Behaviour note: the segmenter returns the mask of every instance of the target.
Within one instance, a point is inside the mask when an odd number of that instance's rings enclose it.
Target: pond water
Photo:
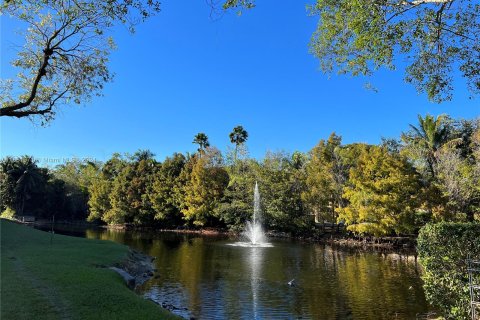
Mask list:
[[[56,232],[82,237],[116,241],[155,257],[157,274],[140,288],[140,293],[159,303],[177,308],[172,311],[186,318],[209,319],[416,319],[429,311],[422,287],[420,276],[421,270],[414,255],[335,249],[326,245],[288,240],[270,240],[272,246],[263,248],[232,246],[237,239],[162,232],[152,233],[97,229],[71,229],[59,228]],[[294,279],[294,286],[287,284]]]

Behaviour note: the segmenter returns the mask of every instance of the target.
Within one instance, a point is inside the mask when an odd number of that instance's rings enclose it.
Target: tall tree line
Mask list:
[[[253,185],[258,181],[262,198],[264,223],[267,229],[295,233],[307,233],[315,229],[315,223],[344,223],[350,232],[377,236],[415,233],[429,221],[472,221],[480,217],[480,119],[456,120],[444,115],[436,117],[427,114],[397,139],[384,139],[380,145],[370,145],[362,143],[342,144],[342,138],[334,133],[321,141],[307,153],[267,152],[263,159],[254,159],[248,156],[247,140],[249,133],[241,126],[235,127],[230,135],[233,147],[224,154],[211,145],[205,132],[197,134],[192,142],[199,145],[197,152],[190,154],[176,153],[160,162],[150,150],[140,150],[133,155],[114,154],[106,163],[72,161],[52,169],[40,168],[32,157],[3,158],[0,168],[2,210],[5,214],[30,215],[47,218],[53,215],[66,219],[84,219],[110,224],[127,224],[165,228],[188,227],[219,227],[240,231],[253,214]]]

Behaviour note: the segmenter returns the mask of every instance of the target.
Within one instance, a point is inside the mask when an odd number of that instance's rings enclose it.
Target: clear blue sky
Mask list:
[[[308,51],[308,42],[317,22],[317,17],[307,17],[305,4],[297,0],[281,1],[261,0],[256,8],[239,16],[231,13],[214,22],[210,17],[210,9],[205,1],[181,1],[165,0],[161,14],[140,25],[133,36],[123,28],[117,28],[113,35],[119,47],[111,58],[111,68],[116,74],[114,82],[107,85],[102,98],[98,98],[84,106],[65,107],[47,128],[36,126],[26,119],[1,118],[1,156],[30,154],[42,161],[47,158],[87,157],[105,161],[114,152],[133,152],[140,148],[152,150],[160,160],[174,152],[194,151],[193,136],[199,132],[204,132],[209,136],[211,144],[225,151],[229,143],[228,134],[234,126],[241,124],[249,133],[248,147],[253,157],[262,158],[266,150],[307,151],[333,131],[342,136],[345,143],[357,142],[378,143],[382,137],[397,137],[412,123],[416,123],[417,114],[436,114],[447,113],[455,117],[472,118],[480,115],[479,98],[469,100],[464,84],[460,82],[453,102],[439,104],[429,103],[425,95],[418,95],[413,87],[404,83],[402,67],[397,72],[381,71],[370,80],[379,90],[378,94],[363,88],[365,80],[335,75],[329,78],[318,70],[318,62]],[[20,41],[11,33],[14,28],[11,20],[1,16],[1,77],[9,76],[16,71],[9,66],[9,59],[14,53],[11,44]]]

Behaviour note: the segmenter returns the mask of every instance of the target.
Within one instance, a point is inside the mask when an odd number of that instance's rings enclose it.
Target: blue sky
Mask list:
[[[396,72],[382,71],[369,80],[379,89],[378,93],[364,89],[364,79],[333,75],[330,78],[319,71],[318,62],[308,51],[308,42],[317,22],[317,17],[308,17],[304,3],[297,0],[281,1],[261,0],[256,7],[240,16],[230,13],[217,20],[210,19],[210,9],[205,1],[192,1],[188,3],[177,1],[163,1],[161,14],[138,26],[136,34],[131,35],[123,28],[117,28],[112,32],[119,48],[112,54],[110,67],[116,74],[114,82],[105,86],[104,95],[83,106],[65,107],[47,128],[35,125],[26,119],[1,118],[1,156],[32,154],[42,162],[46,159],[89,158],[106,161],[113,152],[133,152],[140,148],[152,150],[160,160],[174,152],[194,151],[193,136],[199,132],[204,132],[209,136],[211,144],[224,151],[230,145],[228,135],[233,127],[240,124],[249,132],[248,146],[252,157],[261,158],[267,150],[307,151],[333,131],[342,136],[345,143],[357,142],[378,143],[382,137],[397,137],[408,128],[408,123],[416,123],[417,114],[435,114],[448,113],[454,117],[473,118],[480,114],[479,99],[469,100],[464,83],[459,81],[453,102],[438,104],[430,103],[424,95],[419,95],[412,86],[404,83],[402,66]],[[15,27],[10,19],[1,16],[1,77],[14,75],[15,71],[8,63],[14,52],[11,44],[20,41],[13,33]]]

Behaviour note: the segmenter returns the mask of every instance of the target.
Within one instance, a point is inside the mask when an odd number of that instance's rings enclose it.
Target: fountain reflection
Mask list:
[[[261,284],[261,272],[263,257],[263,249],[260,247],[252,247],[250,254],[249,263],[251,278],[252,305],[253,318],[258,320],[259,316],[259,292]]]

